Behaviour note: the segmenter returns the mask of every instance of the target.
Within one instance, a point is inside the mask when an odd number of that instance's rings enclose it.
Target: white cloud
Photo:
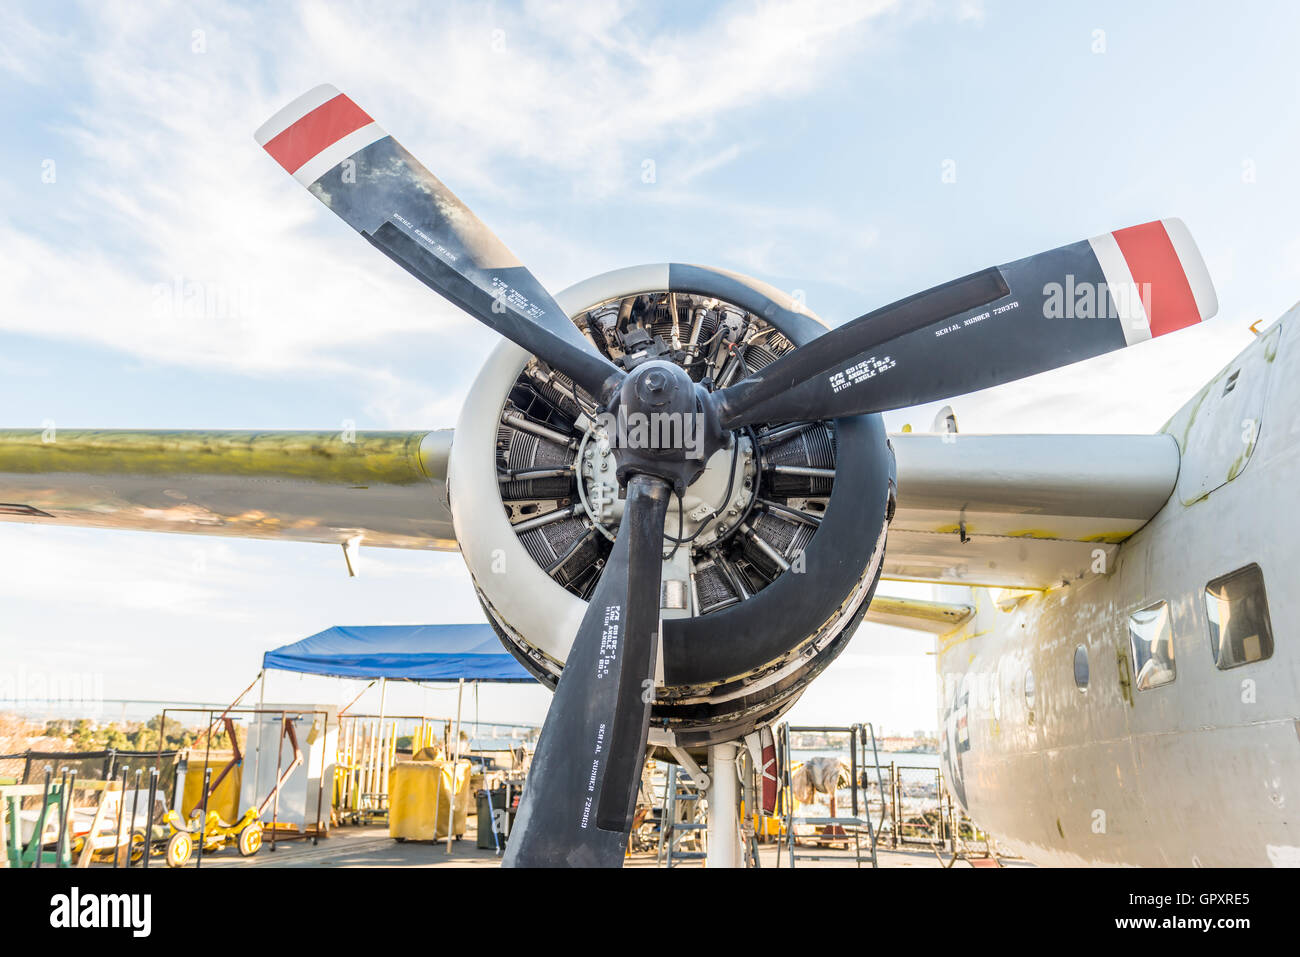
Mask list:
[[[912,730],[936,727],[937,716],[935,658],[919,653],[932,645],[932,636],[918,635],[916,653],[905,655],[863,654],[855,649],[864,643],[861,635],[854,639],[854,647],[840,656],[817,680],[812,689],[790,710],[789,719],[793,724],[846,725],[867,721],[875,722],[876,733],[899,732],[910,734]]]
[[[714,171],[730,163],[739,157],[743,150],[742,144],[734,143],[722,150],[699,160],[686,167],[676,178],[679,183],[686,184],[701,176]]]
[[[193,10],[122,4],[86,5],[75,41],[58,39],[12,13],[5,14],[0,68],[33,83],[60,81],[66,115],[48,124],[70,155],[56,156],[58,181],[37,186],[38,224],[0,220],[0,329],[105,346],[152,361],[268,375],[290,372],[347,377],[372,394],[369,411],[388,420],[450,421],[466,386],[475,361],[495,337],[387,262],[326,213],[255,146],[250,132],[287,100],[324,79],[346,88],[456,188],[498,215],[491,220],[506,237],[523,237],[540,253],[534,267],[542,279],[577,280],[601,262],[601,237],[570,236],[532,218],[559,181],[578,200],[593,202],[639,184],[640,159],[650,150],[678,160],[682,184],[738,157],[741,146],[715,143],[717,117],[809,91],[832,64],[862,41],[861,28],[890,11],[893,2],[738,3],[684,29],[622,2],[528,3],[518,9],[472,6],[309,3],[255,14],[228,4]],[[437,356],[452,373],[431,392],[372,358],[385,354]],[[784,248],[735,250],[741,265],[777,267]],[[194,30],[203,30],[203,53],[193,49]],[[67,46],[62,57],[48,55],[56,42]],[[762,221],[768,210],[739,210]]]
[[[54,54],[66,55],[67,51],[62,49],[63,43],[57,35],[38,28],[14,10],[7,7],[0,10],[0,73],[8,72],[28,84],[41,83],[45,65]]]
[[[141,537],[106,536],[97,530],[49,529],[31,525],[5,526],[6,548],[0,551],[0,578],[7,592],[52,609],[78,604],[102,610],[202,616],[230,620],[246,619],[246,613],[228,602],[229,593],[253,582],[269,568],[268,558],[235,565],[230,543],[177,536]]]
[[[719,115],[813,89],[833,61],[862,41],[855,28],[879,18],[895,6],[892,0],[821,0],[815,3],[732,4],[711,17],[695,17],[690,27],[655,27],[655,8],[639,9],[627,3],[528,3],[518,12],[497,8],[407,8],[400,16],[380,15],[368,8],[323,7],[304,20],[308,40],[319,51],[347,52],[334,66],[374,85],[364,65],[383,62],[396,116],[389,125],[406,137],[456,145],[448,160],[457,171],[483,158],[505,156],[580,173],[606,191],[626,182],[628,152],[672,137],[705,138]]]
[[[5,525],[5,549],[0,552],[0,588],[6,613],[0,618],[0,677],[17,667],[45,674],[91,671],[101,676],[107,698],[186,698],[212,700],[232,697],[255,675],[263,652],[335,624],[362,624],[484,621],[459,555],[363,549],[359,578],[348,578],[340,549],[305,545],[22,525]],[[512,717],[540,717],[541,712],[526,711]]]

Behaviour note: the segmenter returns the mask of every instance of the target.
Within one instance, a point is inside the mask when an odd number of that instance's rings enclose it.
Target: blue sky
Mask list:
[[[1250,338],[1249,324],[1281,315],[1300,291],[1300,177],[1295,176],[1300,75],[1292,53],[1300,12],[1292,3],[936,3],[587,3],[5,4],[0,20],[0,427],[339,428],[430,428],[450,425],[494,338],[359,242],[256,148],[251,132],[282,105],[320,81],[341,87],[442,177],[552,290],[613,267],[648,261],[696,261],[741,271],[802,294],[831,323],[947,279],[1111,229],[1172,215],[1183,217],[1203,248],[1222,306],[1210,326],[954,402],[963,431],[1152,431]],[[367,551],[362,577],[348,581],[336,548],[10,526],[0,531],[0,667],[102,674],[105,697],[225,698],[244,687],[263,649],[334,624],[481,619],[458,556]],[[933,681],[927,639],[869,627],[797,708],[801,721],[869,720],[905,730],[933,725]],[[534,688],[483,692],[483,716],[540,720],[548,695]],[[177,279],[201,283],[211,300],[198,314],[159,308],[161,292]],[[354,692],[285,678],[272,696],[341,701]],[[933,407],[891,414],[889,425],[930,423]]]

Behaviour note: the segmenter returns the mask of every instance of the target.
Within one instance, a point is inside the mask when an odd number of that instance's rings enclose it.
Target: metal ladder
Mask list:
[[[866,783],[866,774],[865,761],[868,737],[870,734],[870,747],[880,801],[880,822],[875,826],[876,840],[880,840],[890,803],[886,795],[879,757],[879,750],[874,728],[870,721],[857,725],[863,750],[863,765],[862,776],[864,808],[869,818],[869,788]]]
[[[707,822],[701,820],[700,795],[689,775],[674,764],[669,766],[660,820],[660,840],[656,859],[657,865],[671,868],[684,861],[691,860],[702,860],[707,856],[703,850],[686,851],[678,848],[678,842],[691,835],[707,839]],[[689,819],[682,821],[678,820],[678,801],[690,806]]]
[[[866,733],[861,725],[843,727],[797,726],[782,724],[777,731],[778,744],[781,754],[785,853],[789,867],[794,868],[798,860],[819,861],[842,861],[853,860],[859,869],[863,864],[862,836],[864,828],[869,841],[869,861],[872,868],[878,868],[876,830],[871,820],[864,792],[859,800],[860,781],[859,768],[865,764],[859,746],[865,751]],[[790,736],[792,732],[848,733],[850,740],[851,809],[848,815],[838,813],[832,816],[795,816],[791,783],[792,775],[792,757]],[[853,842],[853,858],[841,853],[820,853],[816,851],[799,851],[794,829],[796,823],[843,828],[846,839],[851,837]],[[778,852],[778,867],[782,855]]]

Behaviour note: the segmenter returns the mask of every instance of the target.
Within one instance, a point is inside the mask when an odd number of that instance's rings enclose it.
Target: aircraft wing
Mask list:
[[[1048,589],[1097,573],[1109,573],[1119,544],[1152,518],[1173,492],[1181,458],[1176,440],[1171,435],[997,435],[904,433],[891,435],[897,461],[897,507],[888,538],[883,577],[890,579],[1015,588]]]
[[[446,472],[452,430],[412,432],[195,431],[59,430],[0,430],[0,521],[151,531],[177,532],[343,544],[358,537],[368,546],[454,550],[456,542],[447,501]]]
[[[342,544],[359,536],[367,546],[452,550],[457,546],[447,503],[446,466],[452,432],[358,432],[246,431],[0,430],[0,521],[220,535]],[[1089,574],[1102,554],[1107,569],[1118,544],[1151,519],[1172,492],[1179,466],[1178,446],[1171,436],[909,434],[892,435],[898,466],[898,499],[885,559],[884,577],[891,579],[1022,588],[1049,588]]]

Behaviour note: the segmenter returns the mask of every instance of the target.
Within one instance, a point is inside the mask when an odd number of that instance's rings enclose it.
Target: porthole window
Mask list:
[[[1167,602],[1162,601],[1130,615],[1128,625],[1136,678],[1135,683],[1138,690],[1147,690],[1173,682],[1176,675],[1170,616]]]
[[[1073,667],[1074,678],[1076,685],[1081,692],[1086,692],[1089,684],[1089,670],[1088,653],[1085,645],[1081,644],[1076,647],[1074,654]]]
[[[1027,669],[1025,676],[1025,698],[1027,707],[1031,712],[1034,708],[1036,695],[1035,678],[1032,669]]]
[[[1258,565],[1253,564],[1212,581],[1206,586],[1205,597],[1211,645],[1217,668],[1224,670],[1269,658],[1273,650],[1273,641],[1262,573]]]

